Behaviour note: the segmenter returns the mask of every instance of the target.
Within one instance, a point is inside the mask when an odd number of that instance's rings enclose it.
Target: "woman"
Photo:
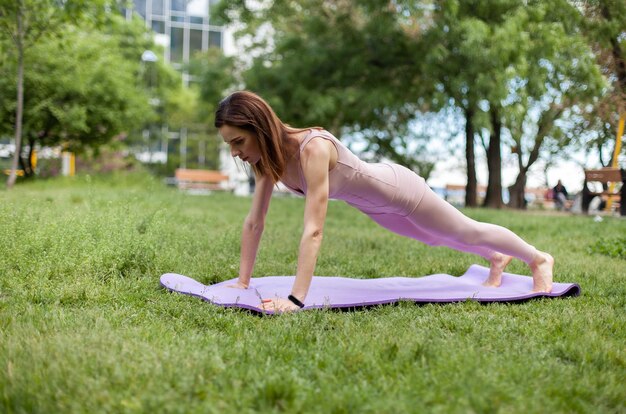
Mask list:
[[[312,278],[321,244],[328,202],[329,198],[341,199],[365,213],[380,225],[394,232],[434,246],[444,245],[461,251],[475,253],[490,261],[490,274],[484,285],[500,286],[502,273],[514,256],[529,264],[533,278],[533,292],[550,292],[552,287],[552,271],[554,260],[549,254],[539,251],[505,228],[472,220],[440,198],[426,185],[425,180],[406,168],[393,164],[369,164],[360,160],[328,132],[320,128],[296,129],[283,124],[266,102],[252,92],[238,91],[221,101],[216,112],[215,125],[226,144],[230,146],[232,157],[238,157],[251,165],[255,175],[256,183],[251,209],[244,222],[242,235],[239,280],[231,287],[246,289],[249,284],[273,188],[279,181],[292,191],[306,197],[304,216],[304,229],[300,243],[296,277],[291,294],[286,298],[263,299],[263,309],[279,311],[293,311],[303,306]]]

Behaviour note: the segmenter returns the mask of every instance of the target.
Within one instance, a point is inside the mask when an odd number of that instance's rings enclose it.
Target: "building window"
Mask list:
[[[165,47],[165,58],[177,68],[181,69],[185,63],[199,51],[204,51],[211,47],[223,48],[223,33],[219,25],[210,25],[210,9],[218,4],[220,0],[133,0],[134,9],[124,10],[127,19],[131,18],[134,11],[145,20],[147,26],[154,32],[157,43]]]
[[[197,52],[202,50],[202,30],[198,30],[192,29],[190,31],[189,54],[190,59]]]
[[[186,7],[186,1],[184,0],[171,0],[171,11],[178,12],[185,12]]]
[[[147,1],[151,1],[151,12],[153,15],[164,16],[164,9],[165,11],[164,4],[164,0],[149,0]]]
[[[173,62],[182,62],[183,60],[184,28],[173,27],[171,28],[170,51],[170,60]]]
[[[222,44],[222,33],[219,31],[215,31],[211,30],[210,32],[209,30],[209,47],[214,47],[221,48]]]
[[[166,33],[165,32],[165,23],[161,21],[153,20],[151,24],[152,30],[157,33],[162,34]]]
[[[144,20],[146,17],[146,0],[134,0],[134,5],[135,11],[141,15]]]

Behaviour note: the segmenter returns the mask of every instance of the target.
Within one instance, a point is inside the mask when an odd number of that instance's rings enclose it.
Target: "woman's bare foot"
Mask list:
[[[533,292],[541,292],[550,293],[552,289],[554,259],[550,254],[538,251],[538,252],[535,258],[529,265],[532,272],[533,280]]]
[[[490,260],[490,270],[488,279],[483,282],[483,286],[492,287],[500,287],[502,280],[502,274],[507,266],[511,261],[513,257],[497,252],[495,252]]]

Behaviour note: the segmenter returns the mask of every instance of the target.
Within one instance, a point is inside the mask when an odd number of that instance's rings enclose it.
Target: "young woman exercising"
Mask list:
[[[265,100],[250,92],[238,91],[221,101],[216,112],[215,125],[226,144],[230,146],[231,154],[250,164],[255,174],[256,184],[251,209],[243,224],[239,275],[238,282],[231,287],[247,289],[251,277],[273,188],[278,181],[294,192],[305,196],[304,229],[300,243],[296,277],[291,294],[286,298],[264,299],[262,303],[264,310],[291,311],[302,307],[309,289],[321,244],[329,197],[344,200],[367,215],[380,225],[398,234],[418,240],[432,246],[444,246],[479,255],[490,261],[490,274],[484,285],[496,287],[500,285],[503,271],[513,257],[523,260],[531,268],[534,292],[550,292],[552,287],[552,271],[554,260],[549,254],[539,251],[506,228],[470,219],[438,196],[427,185],[424,179],[408,169],[397,164],[367,163],[360,160],[329,132],[319,128],[292,128],[282,123]]]

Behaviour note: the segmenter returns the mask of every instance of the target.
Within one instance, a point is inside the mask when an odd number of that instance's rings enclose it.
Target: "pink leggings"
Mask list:
[[[497,252],[512,256],[529,263],[534,259],[537,250],[511,231],[501,226],[476,221],[464,215],[457,209],[435,194],[427,185],[424,196],[415,210],[405,217],[394,214],[367,214],[378,224],[398,234],[415,239],[432,246],[446,246],[461,251],[477,254],[489,260]]]

